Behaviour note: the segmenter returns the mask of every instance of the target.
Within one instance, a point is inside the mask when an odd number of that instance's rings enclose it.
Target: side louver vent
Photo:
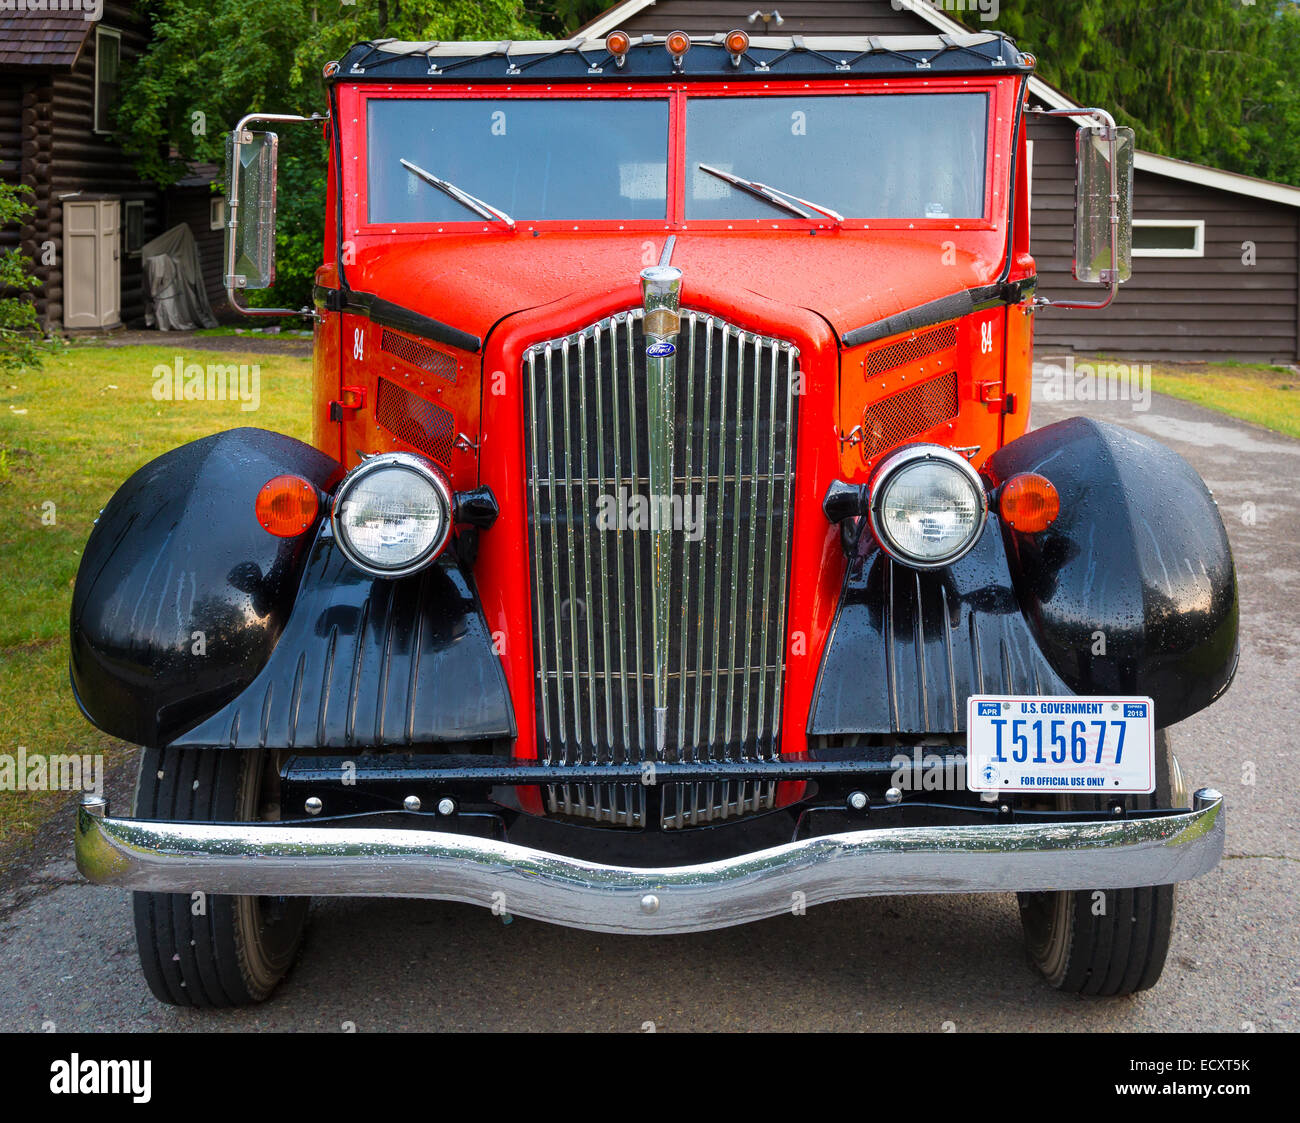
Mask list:
[[[887,449],[958,416],[957,372],[950,372],[889,396],[867,406],[863,413],[861,450],[864,460],[869,461]]]
[[[432,459],[449,467],[456,434],[453,415],[449,411],[382,377],[378,381],[376,416],[378,423],[406,443]]]
[[[457,380],[457,362],[453,356],[386,328],[381,336],[381,349],[409,364],[454,384]]]
[[[868,377],[918,361],[940,351],[954,347],[956,343],[957,325],[953,323],[927,330],[907,339],[888,345],[870,353],[865,360],[865,372]]]

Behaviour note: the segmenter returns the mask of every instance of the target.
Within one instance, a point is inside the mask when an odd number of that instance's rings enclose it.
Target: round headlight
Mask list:
[[[337,489],[332,512],[332,523],[337,543],[345,556],[358,567],[374,576],[397,577],[415,572],[431,562],[443,550],[452,527],[452,493],[444,478],[425,461],[408,453],[389,453],[373,456],[351,471]]]
[[[870,524],[877,540],[887,553],[913,568],[938,568],[956,561],[976,545],[985,521],[988,501],[978,475],[964,457],[938,445],[912,445],[899,450],[882,460],[871,482]]]

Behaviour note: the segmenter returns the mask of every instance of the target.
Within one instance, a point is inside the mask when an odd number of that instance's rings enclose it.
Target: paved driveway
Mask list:
[[[441,903],[349,900],[316,903],[304,955],[273,1002],[258,1009],[205,1015],[156,1004],[138,974],[127,893],[77,883],[66,821],[45,837],[46,861],[10,873],[10,886],[0,897],[0,1029],[229,1029],[384,1029],[641,1030],[794,1029],[955,1030],[1295,1030],[1300,996],[1300,855],[1292,757],[1300,713],[1295,685],[1300,672],[1300,443],[1172,399],[1155,397],[1146,411],[1127,403],[1034,403],[1036,425],[1082,411],[1161,438],[1190,460],[1212,488],[1224,513],[1240,574],[1243,647],[1238,679],[1224,700],[1174,729],[1174,745],[1192,785],[1212,784],[1227,792],[1229,823],[1225,860],[1213,873],[1180,889],[1178,924],[1164,978],[1154,990],[1128,1000],[1079,1000],[1042,987],[1025,962],[1013,895],[937,896],[843,902],[789,917],[713,933],[651,940],[576,932],[518,919],[507,925],[483,910]],[[128,800],[129,777],[118,775],[109,788],[119,808]]]

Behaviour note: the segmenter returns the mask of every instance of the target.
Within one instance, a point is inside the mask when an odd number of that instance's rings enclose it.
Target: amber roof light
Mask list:
[[[728,33],[725,38],[725,45],[732,58],[733,64],[738,65],[741,57],[747,50],[749,46],[749,37],[747,33],[737,29]]]
[[[606,49],[616,60],[616,65],[621,67],[624,63],[631,44],[630,36],[626,32],[617,30],[610,33],[605,40]]]
[[[680,65],[681,60],[691,47],[691,39],[687,33],[680,31],[674,31],[668,35],[665,41],[665,45],[675,62]]]

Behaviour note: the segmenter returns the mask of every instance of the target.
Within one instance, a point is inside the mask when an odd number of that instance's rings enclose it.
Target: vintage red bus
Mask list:
[[[1226,691],[1237,662],[1237,594],[1232,559],[1215,503],[1190,466],[1155,441],[1082,417],[1029,432],[1034,316],[1087,314],[1040,294],[1029,238],[1025,129],[1032,58],[1001,34],[895,38],[639,37],[617,32],[598,42],[362,43],[327,68],[329,111],[304,126],[324,129],[330,156],[323,262],[316,277],[312,444],[245,427],[174,449],[131,477],[103,511],[84,554],[72,611],[72,685],[90,721],[145,748],[132,818],[89,796],[77,814],[78,865],[90,880],[134,889],[141,964],[163,1001],[213,1006],[264,999],[293,961],[310,894],[437,897],[592,930],[670,934],[740,924],[836,899],[888,893],[1019,891],[1029,951],[1051,984],[1075,992],[1122,995],[1156,982],[1168,947],[1175,883],[1212,869],[1223,847],[1221,796],[1184,785],[1164,731]],[[1079,110],[1075,272],[1109,302],[1128,273],[1133,139],[1101,110]],[[303,119],[258,114],[232,131],[227,283],[233,299],[273,281],[276,134],[251,129]]]

